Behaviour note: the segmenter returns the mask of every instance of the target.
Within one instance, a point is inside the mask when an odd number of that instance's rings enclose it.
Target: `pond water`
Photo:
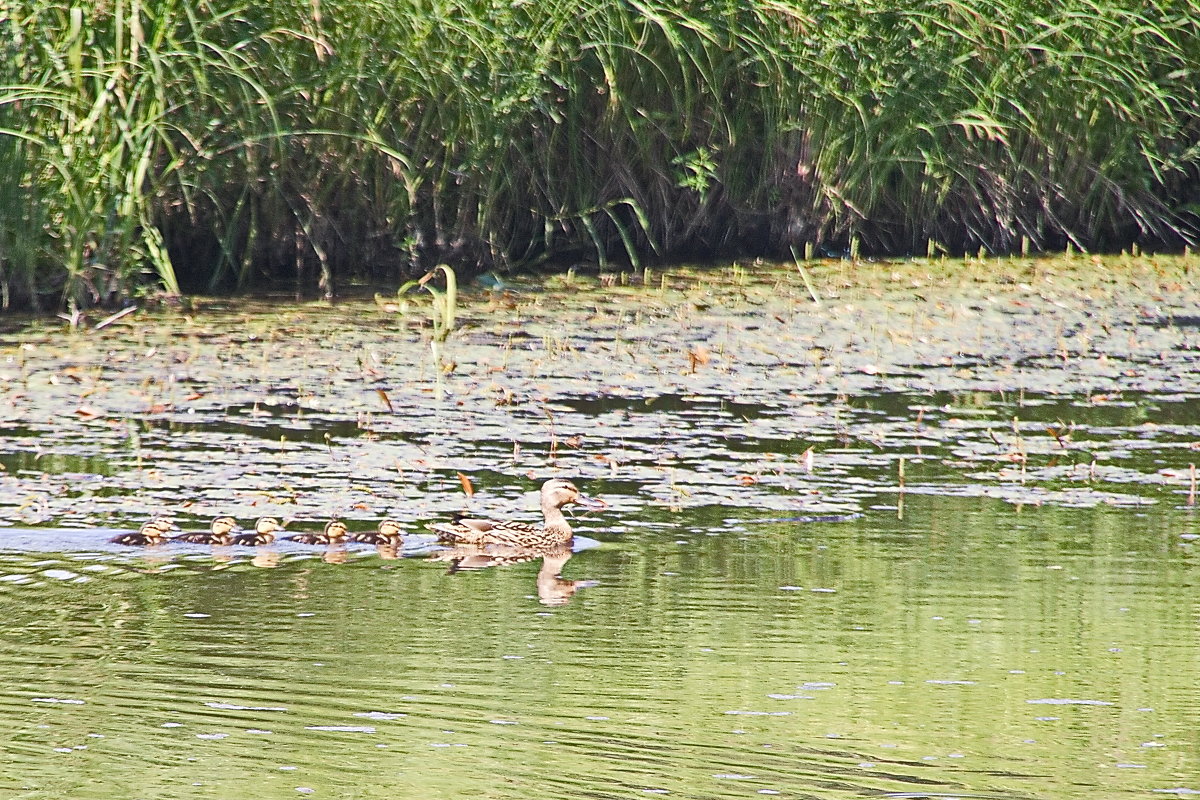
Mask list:
[[[136,313],[100,331],[70,332],[36,321],[5,334],[0,347],[0,675],[0,796],[18,798],[564,797],[1021,798],[1190,796],[1200,794],[1200,544],[1192,464],[1200,459],[1200,309],[1194,259],[1115,259],[1106,263],[1055,261],[812,265],[808,271],[760,268],[543,279],[460,297],[458,326],[439,344],[427,298],[354,300],[332,306],[208,301],[188,312]],[[607,506],[575,515],[576,551],[485,570],[454,569],[423,527],[461,511],[536,521],[536,486],[551,476],[570,477]],[[389,515],[408,528],[404,547],[123,548],[106,540],[158,513],[196,529],[218,514],[279,517],[301,531],[337,515],[358,531]]]

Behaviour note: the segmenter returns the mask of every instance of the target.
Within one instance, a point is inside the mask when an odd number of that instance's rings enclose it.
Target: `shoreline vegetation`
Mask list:
[[[241,291],[275,285],[328,297],[350,282],[403,284],[445,263],[465,276],[485,270],[590,263],[606,268],[712,258],[880,254],[993,254],[1055,250],[1184,249],[1200,229],[1200,0],[1151,4],[1109,0],[833,4],[816,0],[569,2],[266,0],[260,3],[120,0],[92,5],[10,0],[0,3],[0,304],[5,308],[84,308],[145,294]]]

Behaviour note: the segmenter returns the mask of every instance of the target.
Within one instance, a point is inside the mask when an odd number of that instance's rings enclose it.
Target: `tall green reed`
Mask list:
[[[1114,247],[1136,241],[1177,245],[1194,238],[1200,156],[1195,64],[1200,63],[1200,0],[1147,4],[1121,0],[956,0],[830,4],[822,0],[503,2],[496,0],[288,0],[81,4],[47,0],[4,0],[0,8],[0,129],[0,287],[27,299],[87,305],[142,291],[218,290],[277,285],[330,296],[349,281],[400,283],[445,262],[463,270],[557,262],[626,263],[732,254],[773,255],[861,244],[869,253]]]

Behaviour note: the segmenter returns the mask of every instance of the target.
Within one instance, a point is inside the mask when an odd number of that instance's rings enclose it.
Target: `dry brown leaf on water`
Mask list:
[[[699,366],[707,365],[711,359],[711,352],[703,345],[695,345],[688,351],[689,368],[691,373],[695,373]]]
[[[464,493],[469,497],[474,495],[474,489],[472,483],[469,477],[463,473],[458,472],[457,475],[462,486]]]
[[[149,406],[146,412],[148,414],[157,414],[166,412],[174,409],[174,403],[154,403]]]
[[[747,474],[737,475],[735,479],[738,483],[744,486],[748,486],[756,484],[760,481],[758,478],[752,475]]]
[[[387,393],[382,389],[376,389],[377,393],[380,398],[388,409],[389,413],[395,413],[393,405]]]
[[[103,416],[103,412],[95,407],[85,405],[81,405],[75,410],[75,414],[82,419],[88,420],[97,418]]]
[[[1062,428],[1062,430],[1046,426],[1045,429],[1056,441],[1060,447],[1064,448],[1064,449],[1068,447],[1070,440],[1069,432]]]

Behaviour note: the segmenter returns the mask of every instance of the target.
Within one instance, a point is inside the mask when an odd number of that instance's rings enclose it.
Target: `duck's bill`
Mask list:
[[[595,509],[600,509],[605,508],[609,505],[605,501],[580,494],[577,499],[576,503],[586,508]]]

